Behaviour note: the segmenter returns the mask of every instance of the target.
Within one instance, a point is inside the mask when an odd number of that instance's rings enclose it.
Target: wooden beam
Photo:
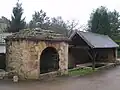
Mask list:
[[[92,69],[95,70],[95,62],[97,54],[98,53],[93,50],[93,60],[92,65]]]
[[[87,50],[86,50],[88,54],[92,61],[92,69],[95,70],[95,62],[97,54],[97,52],[96,52],[92,49],[91,48],[91,53]]]
[[[85,49],[89,49],[89,47],[81,46],[79,46],[69,45],[69,48],[76,48]]]
[[[92,69],[95,70],[95,62],[97,54],[98,53],[93,50],[95,49],[90,49],[89,47],[79,46],[69,45],[69,48],[77,48],[84,49],[88,54],[92,61]],[[91,54],[89,51],[87,50],[91,50]]]
[[[115,60],[116,61],[118,56],[117,55],[118,52],[116,51],[118,51],[116,47],[114,51],[115,56],[114,54]]]
[[[88,55],[91,59],[92,61],[93,59],[93,57],[91,53],[87,50],[85,51],[89,54]]]

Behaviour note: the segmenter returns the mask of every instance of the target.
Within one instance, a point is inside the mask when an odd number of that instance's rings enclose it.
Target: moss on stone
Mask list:
[[[55,40],[53,39],[58,40],[56,39],[61,40],[65,40],[69,39],[61,34],[55,33],[54,31],[50,30],[45,30],[38,28],[34,29],[25,29],[18,31],[20,32],[14,33],[14,34],[7,37],[6,39],[10,40],[8,39],[15,39],[15,38],[19,39],[23,38],[21,39],[28,39],[32,38],[35,39],[33,38],[38,39],[48,40],[47,39]]]

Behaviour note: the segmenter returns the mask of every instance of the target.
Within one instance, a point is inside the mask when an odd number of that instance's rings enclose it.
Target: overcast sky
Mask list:
[[[51,17],[62,16],[64,20],[73,20],[71,19],[79,20],[79,22],[82,26],[82,24],[86,24],[93,9],[95,9],[100,6],[105,6],[111,10],[115,9],[120,12],[120,0],[20,0],[20,2],[22,2],[23,6],[22,4],[24,11],[24,15],[26,18],[27,23],[32,17],[32,13],[33,15],[34,11],[39,11],[41,9],[47,13],[47,15]],[[0,11],[0,16],[4,16],[10,19],[11,17],[12,10],[15,5],[17,1],[18,0],[1,0]]]

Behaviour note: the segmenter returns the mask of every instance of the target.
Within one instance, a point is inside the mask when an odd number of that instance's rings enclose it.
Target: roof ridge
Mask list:
[[[110,36],[102,34],[91,32],[87,32],[79,31],[77,32],[89,33],[90,33],[103,36],[108,36],[108,37]]]

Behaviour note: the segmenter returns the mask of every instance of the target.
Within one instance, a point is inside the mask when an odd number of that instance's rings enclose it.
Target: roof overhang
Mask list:
[[[117,45],[114,46],[111,46],[107,44],[105,44],[105,45],[100,47],[98,46],[93,45],[90,41],[86,39],[84,35],[82,35],[79,31],[75,31],[70,35],[69,39],[71,40],[76,34],[80,36],[88,45],[89,46],[92,48],[118,48],[120,46],[117,44],[111,39],[111,42],[113,42]],[[98,33],[98,35],[99,35],[99,34]],[[109,36],[109,38],[110,38],[110,37]],[[106,41],[106,43],[107,43],[107,42]]]

